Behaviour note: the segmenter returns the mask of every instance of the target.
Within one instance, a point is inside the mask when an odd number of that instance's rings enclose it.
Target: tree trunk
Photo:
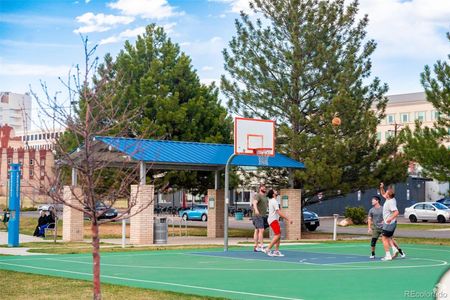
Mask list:
[[[102,298],[101,295],[100,269],[100,264],[99,241],[99,226],[98,222],[94,216],[91,222],[92,241],[93,249],[92,255],[93,255],[93,300],[99,300]]]

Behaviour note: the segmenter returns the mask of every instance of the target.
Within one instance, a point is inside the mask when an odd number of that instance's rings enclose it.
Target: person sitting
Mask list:
[[[38,220],[38,223],[35,230],[33,234],[33,236],[41,237],[45,237],[45,228],[49,227],[48,226],[47,218],[48,218],[45,212],[46,211],[41,210],[40,212],[40,216]]]
[[[7,225],[10,217],[10,213],[9,212],[7,208],[5,211],[4,209],[2,221],[3,225],[7,228],[5,229],[8,229],[8,226]]]
[[[53,207],[49,207],[48,215],[46,216],[47,228],[55,228],[56,217],[55,210]]]

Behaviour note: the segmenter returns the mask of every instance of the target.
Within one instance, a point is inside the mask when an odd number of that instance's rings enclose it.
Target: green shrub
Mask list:
[[[346,218],[350,218],[354,224],[358,225],[359,224],[364,224],[367,215],[364,208],[360,206],[361,207],[347,207],[346,206],[344,215]]]

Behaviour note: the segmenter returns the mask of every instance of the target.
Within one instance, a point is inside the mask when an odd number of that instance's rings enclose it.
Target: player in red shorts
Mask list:
[[[279,251],[279,247],[281,238],[281,230],[279,222],[280,216],[288,222],[289,222],[288,218],[280,212],[279,205],[276,199],[277,191],[271,190],[266,194],[269,199],[268,205],[269,209],[268,222],[271,228],[274,233],[274,236],[267,248],[265,248],[263,252],[270,256],[276,256],[280,257],[285,256]],[[271,248],[275,245],[275,250],[271,252]]]

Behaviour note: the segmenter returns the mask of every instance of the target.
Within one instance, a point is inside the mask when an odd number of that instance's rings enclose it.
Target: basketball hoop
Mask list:
[[[254,149],[254,153],[258,156],[258,164],[262,166],[267,166],[268,164],[268,160],[271,153],[271,149],[269,148],[263,148],[259,149]]]

